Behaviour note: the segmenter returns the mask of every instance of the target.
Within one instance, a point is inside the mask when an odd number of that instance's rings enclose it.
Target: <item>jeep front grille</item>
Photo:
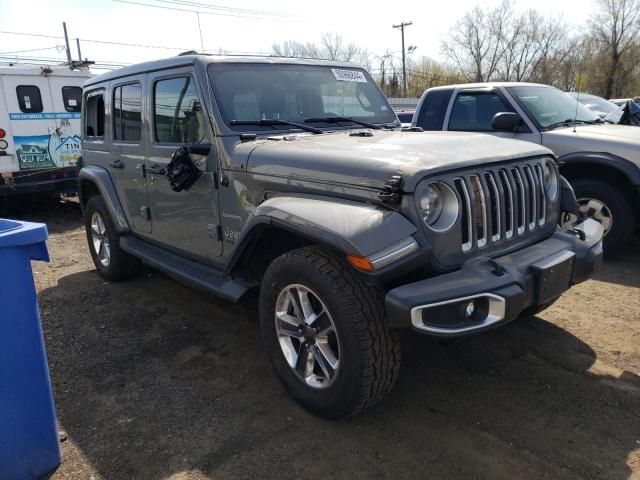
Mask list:
[[[546,198],[543,182],[543,170],[540,162],[535,162],[460,175],[454,179],[454,185],[461,201],[461,216],[462,248],[463,252],[484,248],[488,245],[520,236],[544,226],[546,221]]]

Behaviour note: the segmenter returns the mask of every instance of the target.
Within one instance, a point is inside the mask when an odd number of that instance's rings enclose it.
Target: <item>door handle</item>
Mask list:
[[[125,168],[125,164],[119,159],[117,159],[110,162],[109,161],[109,166],[115,169],[123,169]]]
[[[148,174],[155,175],[164,175],[166,170],[165,169],[165,168],[159,165],[153,165],[145,168],[145,172]]]

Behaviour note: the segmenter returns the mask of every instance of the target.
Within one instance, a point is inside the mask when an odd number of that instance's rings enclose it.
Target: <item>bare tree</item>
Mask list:
[[[338,34],[334,33],[326,33],[322,35],[319,45],[311,42],[303,43],[292,40],[285,41],[281,44],[276,43],[272,45],[272,50],[274,54],[279,56],[298,57],[316,58],[343,61],[355,62],[365,66],[369,66],[369,55],[366,49],[360,47],[353,43],[345,44],[342,37]]]
[[[450,32],[450,38],[442,43],[442,51],[468,78],[479,82],[488,81],[494,78],[498,72],[499,65],[504,55],[506,46],[505,38],[508,26],[513,13],[513,8],[510,0],[504,0],[502,4],[492,10],[485,10],[478,6],[466,13],[454,26]]]
[[[609,64],[607,68],[607,75],[604,95],[608,98],[621,92],[622,86],[619,82],[621,64],[626,53],[638,39],[640,28],[640,0],[598,0],[598,12],[591,18],[591,26],[595,37],[606,51],[609,58]]]

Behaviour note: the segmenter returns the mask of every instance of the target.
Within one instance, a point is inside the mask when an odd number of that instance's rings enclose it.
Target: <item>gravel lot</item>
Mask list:
[[[290,399],[273,374],[261,347],[254,298],[237,306],[191,290],[154,271],[126,283],[106,283],[95,272],[89,256],[77,203],[72,200],[56,205],[2,207],[2,216],[45,221],[49,225],[51,264],[33,263],[60,426],[68,436],[62,445],[63,463],[51,480],[75,479],[330,478],[433,478],[498,479],[573,478],[640,479],[640,235],[628,251],[607,263],[599,277],[578,286],[541,315],[488,333],[445,345],[422,337],[406,335],[403,342],[403,368],[398,385],[385,401],[359,417],[331,423],[309,415]]]

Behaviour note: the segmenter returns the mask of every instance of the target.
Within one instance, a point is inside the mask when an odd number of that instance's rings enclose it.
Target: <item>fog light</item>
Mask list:
[[[471,300],[466,306],[464,312],[466,318],[469,319],[472,317],[476,310],[476,306],[475,301]]]

